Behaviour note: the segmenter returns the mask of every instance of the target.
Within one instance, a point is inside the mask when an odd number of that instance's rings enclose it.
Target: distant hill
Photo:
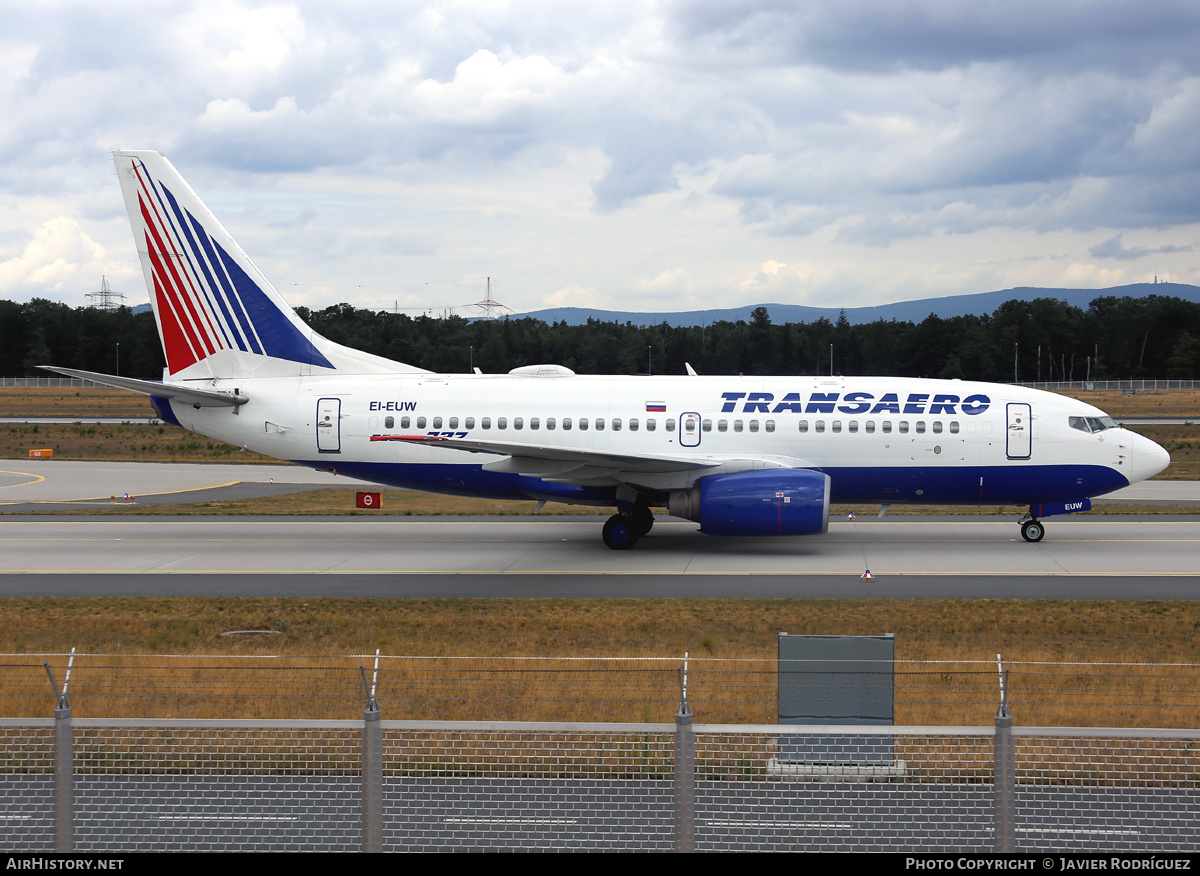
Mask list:
[[[845,308],[846,318],[853,324],[895,320],[919,323],[931,314],[944,318],[967,315],[989,315],[1006,301],[1054,298],[1085,310],[1096,297],[1142,297],[1150,295],[1173,297],[1200,303],[1200,287],[1187,284],[1163,283],[1140,283],[1101,289],[1077,289],[1022,287],[983,293],[921,299],[876,306]],[[758,307],[766,307],[773,323],[811,323],[823,317],[834,323],[838,318],[842,308],[769,303],[707,310],[678,312],[645,312],[613,311],[590,308],[564,307],[514,314],[514,318],[533,317],[549,323],[564,322],[570,325],[584,324],[589,319],[646,326],[666,324],[682,327],[710,324],[717,321],[750,321],[752,311]]]

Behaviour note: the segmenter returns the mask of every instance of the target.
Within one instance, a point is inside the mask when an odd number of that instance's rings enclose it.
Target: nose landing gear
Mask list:
[[[1044,524],[1033,518],[1021,521],[1021,534],[1025,541],[1030,542],[1040,542],[1045,534]]]

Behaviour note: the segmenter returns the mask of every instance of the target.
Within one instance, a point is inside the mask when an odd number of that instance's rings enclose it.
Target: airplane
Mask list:
[[[1168,452],[1082,401],[1021,386],[952,380],[823,376],[762,377],[697,375],[659,376],[581,376],[560,365],[535,363],[503,374],[437,373],[339,345],[317,334],[299,318],[167,159],[157,151],[116,151],[113,155],[167,363],[161,383],[50,366],[48,370],[146,394],[163,421],[271,457],[365,481],[415,490],[493,498],[617,507],[602,527],[603,542],[613,550],[631,549],[654,525],[653,507],[698,523],[701,531],[716,537],[825,534],[832,503],[1003,505],[1030,506],[1018,522],[1026,542],[1042,540],[1045,517],[1090,509],[1090,499],[1150,477],[1169,465]]]

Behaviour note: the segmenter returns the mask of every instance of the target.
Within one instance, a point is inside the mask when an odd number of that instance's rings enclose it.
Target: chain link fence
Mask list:
[[[306,658],[286,666],[268,658],[219,658],[216,667],[153,659],[175,668],[173,688],[136,660],[74,656],[58,671],[42,662],[42,714],[54,689],[54,718],[0,718],[0,825],[11,851],[307,850],[432,851],[487,849],[547,850],[1007,852],[1030,851],[1200,851],[1200,730],[1013,727],[1017,672],[1005,670],[1001,704],[995,705],[999,666],[991,666],[993,726],[816,726],[768,723],[692,723],[696,674],[650,665],[662,678],[646,686],[647,661],[637,661],[629,682],[605,681],[599,690],[626,704],[650,695],[675,698],[674,722],[382,720],[381,702],[390,708],[387,660],[376,654],[371,672],[351,658]],[[145,705],[165,696],[176,706],[196,707],[209,693],[225,692],[225,707],[249,709],[270,685],[287,678],[289,698],[361,711],[362,720],[74,717],[71,700]],[[156,678],[132,700],[121,700],[103,685],[82,684],[93,674],[99,679]],[[491,705],[538,702],[528,691],[547,678],[539,671],[519,682],[517,695],[488,698]],[[765,693],[766,682],[755,675],[740,689],[723,661],[720,690]],[[1190,704],[1188,685],[1167,671],[1196,669],[1158,666],[1150,677],[1171,677],[1168,688]],[[851,673],[833,673],[838,688],[855,683]],[[231,675],[243,663],[264,674]],[[416,658],[394,658],[410,672]]]
[[[1001,787],[995,765],[1002,732],[990,727],[871,727],[869,735],[843,727],[555,724],[463,722],[263,722],[74,720],[68,801],[56,800],[52,720],[0,721],[6,755],[0,786],[6,847],[11,851],[300,851],[602,850],[987,852],[998,851],[1200,851],[1200,733],[1190,731],[1089,730],[1021,728],[1012,731],[1016,767],[1011,787]],[[365,768],[364,751],[373,732],[382,742],[378,772]],[[372,792],[382,802],[374,825],[367,811]],[[74,815],[66,826],[55,816],[63,807]],[[1007,818],[1014,827],[1006,842],[1002,826]]]

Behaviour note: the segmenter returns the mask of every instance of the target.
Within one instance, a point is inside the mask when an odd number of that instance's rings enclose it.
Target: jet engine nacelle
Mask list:
[[[671,515],[699,522],[702,532],[714,535],[743,536],[823,534],[827,531],[831,480],[825,473],[809,469],[761,469],[700,478],[692,488],[671,493],[668,504]]]

